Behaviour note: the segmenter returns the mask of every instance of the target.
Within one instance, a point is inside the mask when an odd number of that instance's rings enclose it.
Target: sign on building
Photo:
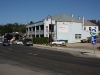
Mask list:
[[[48,26],[46,26],[46,37],[48,37]]]
[[[68,25],[66,24],[60,24],[62,25],[58,25],[58,31],[61,32],[68,32]]]

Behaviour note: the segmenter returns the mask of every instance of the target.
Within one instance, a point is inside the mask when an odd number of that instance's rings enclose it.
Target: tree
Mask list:
[[[33,20],[32,22],[31,20],[29,24],[33,24]]]
[[[8,34],[5,36],[3,37],[7,39],[7,40],[11,40],[13,37],[13,35],[9,34]]]
[[[21,36],[19,34],[15,34],[15,40],[19,40]]]
[[[91,22],[95,24],[97,23],[96,20],[88,20]]]
[[[98,19],[97,24],[99,27],[99,31],[100,29],[100,20],[99,21]]]
[[[9,24],[1,25],[0,26],[0,32],[1,36],[6,34],[4,33],[8,33],[17,32],[26,33],[26,28],[25,24],[21,24],[15,23],[14,24],[8,23]]]

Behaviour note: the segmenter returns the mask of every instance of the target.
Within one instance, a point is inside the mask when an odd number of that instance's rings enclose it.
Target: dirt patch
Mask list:
[[[70,43],[66,44],[67,47],[71,47],[78,48],[84,48],[93,49],[93,45],[90,43],[75,43],[69,44]],[[99,45],[100,47],[100,43],[99,43],[95,45],[95,48],[96,50]]]

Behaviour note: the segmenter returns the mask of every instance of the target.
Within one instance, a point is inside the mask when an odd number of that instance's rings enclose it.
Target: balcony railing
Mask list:
[[[39,30],[41,31],[37,30],[36,29],[36,34],[44,34],[44,30]],[[35,34],[35,31],[29,31],[29,34]]]

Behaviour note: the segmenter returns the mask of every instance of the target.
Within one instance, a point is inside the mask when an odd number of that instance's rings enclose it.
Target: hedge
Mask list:
[[[37,37],[33,38],[33,40],[34,44],[46,44],[50,42],[48,40],[50,39],[47,37]]]

